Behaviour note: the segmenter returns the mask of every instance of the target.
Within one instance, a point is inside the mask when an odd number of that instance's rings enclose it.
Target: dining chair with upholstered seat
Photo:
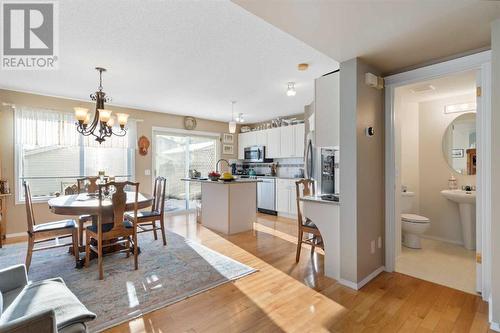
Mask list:
[[[319,247],[324,249],[320,231],[314,223],[313,221],[303,215],[302,208],[302,204],[300,198],[306,196],[315,195],[315,184],[314,180],[308,179],[303,179],[295,182],[296,186],[296,200],[297,208],[298,230],[298,237],[296,255],[296,262],[299,262],[302,244],[304,243],[311,246],[311,254],[314,254],[315,247]],[[312,237],[304,239],[304,234],[311,234]]]
[[[97,182],[99,179],[99,177],[93,176],[90,176],[77,179],[77,185],[76,187],[77,191],[73,194],[90,193],[96,193],[98,190],[98,186]],[[92,215],[80,215],[78,218],[78,235],[79,245],[83,247],[83,232],[85,227],[85,223],[92,222],[93,218]]]
[[[127,257],[129,257],[133,245],[135,271],[138,267],[137,218],[125,218],[125,212],[127,208],[127,195],[125,188],[130,187],[133,191],[135,197],[133,207],[134,216],[137,216],[139,188],[139,183],[126,182],[110,182],[102,185],[98,185],[98,198],[99,204],[97,224],[86,227],[86,255],[85,266],[89,267],[90,259],[90,251],[96,252],[98,258],[99,274],[100,281],[104,278],[103,262],[104,248],[109,247],[123,246],[122,250],[117,252],[126,252]],[[107,195],[111,195],[111,205],[105,205]],[[112,220],[105,219],[111,216]],[[93,239],[96,243],[91,243]]]
[[[71,219],[57,221],[37,224],[34,215],[30,186],[27,182],[23,182],[23,185],[25,193],[28,233],[28,247],[25,264],[28,272],[31,263],[33,252],[72,245],[76,263],[78,265],[79,258],[78,243],[78,232],[76,222]],[[69,243],[61,244],[58,243],[51,245],[36,247],[34,246],[40,243],[52,241],[66,237],[71,237],[73,242]]]
[[[164,210],[166,191],[166,179],[163,177],[158,177],[155,179],[154,190],[154,194],[152,207],[150,211],[139,211],[137,214],[137,221],[139,230],[138,233],[147,232],[154,232],[154,239],[157,240],[157,230],[158,228],[155,222],[160,221],[160,230],[162,234],[163,245],[166,245],[166,236],[164,222]],[[133,219],[135,215],[132,213],[128,213],[125,215],[129,218]]]

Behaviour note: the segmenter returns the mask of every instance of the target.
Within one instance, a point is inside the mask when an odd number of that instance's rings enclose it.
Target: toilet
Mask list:
[[[409,248],[417,249],[421,249],[421,243],[420,239],[422,234],[426,232],[430,226],[430,220],[426,217],[411,213],[414,208],[415,192],[401,192],[401,216],[402,238],[402,244]]]

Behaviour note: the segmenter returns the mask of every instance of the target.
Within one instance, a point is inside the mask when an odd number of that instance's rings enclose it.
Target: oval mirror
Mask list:
[[[443,151],[444,157],[450,167],[456,172],[463,175],[476,175],[476,114],[472,112],[463,114],[454,119],[446,130],[443,139]]]

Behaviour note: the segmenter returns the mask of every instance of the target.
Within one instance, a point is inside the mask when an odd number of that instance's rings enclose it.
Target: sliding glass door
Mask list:
[[[181,181],[182,178],[189,177],[189,170],[195,170],[202,173],[200,174],[206,177],[209,171],[214,170],[216,162],[218,158],[218,149],[219,135],[215,134],[176,130],[154,130],[153,134],[154,152],[153,163],[155,176],[161,176],[167,178],[166,205],[167,212],[180,212],[195,208],[196,201],[201,199],[201,188],[199,183],[193,183]]]

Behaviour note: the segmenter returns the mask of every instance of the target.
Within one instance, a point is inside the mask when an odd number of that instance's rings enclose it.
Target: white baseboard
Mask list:
[[[381,266],[364,278],[364,279],[357,283],[347,280],[343,279],[339,279],[339,283],[352,289],[357,290],[361,289],[365,285],[372,280],[382,272],[385,271],[385,266]]]
[[[490,329],[497,332],[500,332],[500,324],[498,323],[492,322],[490,325]]]
[[[440,237],[423,234],[424,235],[421,235],[422,238],[427,239],[438,241],[439,241],[456,245],[463,246],[464,246],[463,242],[459,241],[452,240]]]

